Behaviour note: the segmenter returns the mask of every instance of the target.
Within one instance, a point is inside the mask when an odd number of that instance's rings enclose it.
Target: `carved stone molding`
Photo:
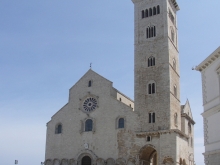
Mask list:
[[[204,134],[204,143],[205,145],[208,144],[208,120],[205,118],[203,118]]]

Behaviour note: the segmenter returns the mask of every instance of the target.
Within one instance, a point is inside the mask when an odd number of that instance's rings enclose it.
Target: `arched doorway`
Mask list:
[[[150,146],[145,146],[147,147],[143,147],[140,151],[140,161],[143,162],[143,165],[158,165],[157,160],[157,152],[154,148]]]
[[[81,165],[91,165],[91,158],[89,156],[85,156],[82,158]]]

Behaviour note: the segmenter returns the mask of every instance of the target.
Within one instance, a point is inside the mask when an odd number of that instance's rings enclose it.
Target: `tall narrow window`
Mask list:
[[[146,30],[146,38],[149,38],[149,26]]]
[[[155,123],[155,113],[153,113],[152,116],[153,123]]]
[[[85,123],[85,130],[86,132],[91,131],[92,131],[93,127],[93,121],[91,119],[87,119]]]
[[[148,94],[155,94],[156,92],[156,84],[153,82],[152,82],[148,84]]]
[[[160,6],[158,4],[157,9],[157,14],[160,14]]]
[[[142,18],[146,17],[145,16],[145,12],[146,11],[142,10]]]
[[[148,17],[148,9],[146,9],[145,12],[145,17]]]
[[[148,58],[148,67],[153,66],[155,66],[155,57],[152,56]]]
[[[118,121],[118,128],[124,128],[124,118],[120,118]]]
[[[149,11],[149,16],[152,16],[152,8],[150,8]]]
[[[155,92],[155,83],[152,83],[152,94],[156,93]]]
[[[153,35],[155,38],[156,34],[156,27],[154,25],[154,30],[152,31],[154,31]]]
[[[88,87],[91,87],[92,86],[92,82],[91,79],[88,83]]]
[[[174,123],[177,127],[178,123],[178,118],[176,117],[178,117],[176,112],[174,115]]]
[[[150,112],[149,115],[149,123],[155,123],[155,113],[154,112]]]
[[[175,84],[174,87],[174,96],[177,97],[177,88]]]
[[[191,134],[191,125],[188,121],[188,133]]]
[[[154,35],[154,27],[151,27],[151,37],[155,36]]]
[[[150,84],[148,84],[148,94],[152,94],[152,85]]]
[[[58,124],[55,129],[55,134],[61,134],[62,132],[62,125],[60,124]]]
[[[148,142],[151,141],[151,137],[149,136],[147,136],[147,140]]]
[[[153,15],[156,15],[156,7],[153,7]]]
[[[146,32],[146,38],[149,38],[157,36],[156,35],[156,27],[154,26],[150,26],[152,27],[147,27]]]

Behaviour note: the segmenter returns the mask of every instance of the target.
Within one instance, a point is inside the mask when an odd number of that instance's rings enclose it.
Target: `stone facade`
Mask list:
[[[220,122],[220,57],[220,47],[219,47],[209,56],[200,64],[196,67],[196,70],[200,71],[202,75],[203,102],[204,110],[204,111],[202,115],[203,116],[204,126],[204,137],[205,151],[204,155],[205,159],[205,164],[208,165],[220,165],[220,133],[219,135],[220,130],[219,126]]]
[[[135,102],[113,87],[113,83],[90,69],[69,91],[69,102],[55,114],[47,124],[47,132],[45,165],[97,165],[160,165],[164,164],[171,165],[194,165],[194,149],[193,145],[194,129],[194,123],[190,106],[188,100],[185,105],[180,105],[179,61],[178,50],[178,39],[177,32],[176,13],[179,9],[175,0],[133,0],[135,9],[134,13],[135,17],[135,62],[134,66],[135,70]]]

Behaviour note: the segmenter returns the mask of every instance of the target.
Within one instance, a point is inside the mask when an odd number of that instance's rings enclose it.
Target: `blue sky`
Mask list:
[[[133,93],[133,64],[134,46],[133,3],[129,0],[124,1],[120,0],[103,1],[99,0],[94,1],[52,0],[0,0],[0,73],[1,77],[0,86],[0,123],[1,127],[0,146],[0,160],[2,164],[7,165],[13,164],[15,159],[19,159],[19,164],[24,165],[39,165],[44,160],[46,133],[46,124],[52,115],[68,102],[68,90],[89,68],[91,61],[93,70],[110,80],[114,82],[114,86],[122,92],[132,98],[134,97]],[[177,0],[181,10],[178,13],[179,44],[180,58],[181,82],[181,103],[185,104],[187,98],[189,99],[196,124],[195,127],[195,158],[197,165],[203,165],[203,159],[202,152],[204,152],[203,141],[203,126],[201,114],[203,110],[202,103],[201,78],[200,73],[191,69],[202,61],[220,45],[219,26],[220,28],[219,13],[220,0],[208,0],[193,1]]]

